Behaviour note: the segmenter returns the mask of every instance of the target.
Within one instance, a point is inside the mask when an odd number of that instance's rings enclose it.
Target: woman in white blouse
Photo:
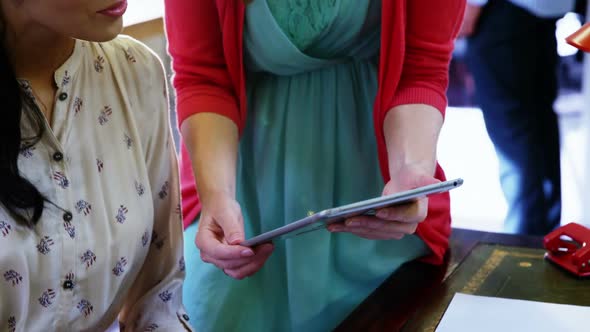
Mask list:
[[[2,112],[0,150],[0,331],[102,331],[117,322],[128,331],[175,331],[190,330],[181,295],[184,266],[177,169],[174,147],[169,129],[165,75],[157,57],[144,46],[129,38],[115,36],[122,30],[122,17],[127,5],[125,0],[1,0],[2,43],[0,47],[0,69]]]

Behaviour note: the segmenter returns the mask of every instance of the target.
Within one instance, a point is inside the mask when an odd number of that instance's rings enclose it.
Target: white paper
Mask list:
[[[514,331],[555,332],[571,332],[590,331],[590,307],[548,303],[478,296],[456,293],[435,332],[461,332],[465,331],[472,332],[510,332]]]

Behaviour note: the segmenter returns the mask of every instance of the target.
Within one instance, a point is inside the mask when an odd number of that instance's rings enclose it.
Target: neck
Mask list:
[[[41,26],[33,24],[10,24],[6,25],[4,45],[8,51],[17,78],[28,80],[31,84],[37,100],[37,104],[51,126],[52,123],[53,108],[57,86],[54,79],[54,73],[72,54],[75,44],[75,40],[55,33]]]
[[[5,46],[9,51],[17,77],[26,79],[30,81],[43,84],[53,84],[53,77],[54,73],[71,55],[73,51],[75,43],[74,39],[68,37],[60,36],[42,27],[34,26],[24,26],[19,28],[7,31]]]

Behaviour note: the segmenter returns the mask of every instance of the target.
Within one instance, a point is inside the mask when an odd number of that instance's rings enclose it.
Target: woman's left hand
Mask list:
[[[381,240],[400,239],[407,235],[415,233],[419,223],[423,221],[427,216],[428,204],[428,197],[423,197],[414,202],[406,204],[378,210],[375,216],[361,216],[350,218],[341,223],[335,223],[328,226],[329,232],[348,232],[363,238],[377,240]],[[417,170],[406,170],[396,174],[394,179],[390,180],[386,185],[383,191],[383,195],[389,195],[394,193],[440,182],[438,179]]]

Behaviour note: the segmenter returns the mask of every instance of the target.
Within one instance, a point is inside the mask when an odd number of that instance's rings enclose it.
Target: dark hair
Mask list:
[[[29,148],[38,142],[44,133],[43,116],[41,112],[31,112],[37,107],[33,100],[27,95],[17,80],[16,74],[12,64],[10,55],[4,43],[4,37],[0,42],[0,81],[3,87],[0,91],[0,99],[2,103],[2,121],[0,121],[0,202],[11,215],[20,223],[32,227],[41,217],[44,206],[45,198],[34,185],[20,174],[18,167],[18,158],[22,149]],[[34,134],[29,138],[23,138],[21,131],[21,118],[24,114],[28,119]],[[5,29],[2,23],[0,30],[0,36],[5,36]]]

